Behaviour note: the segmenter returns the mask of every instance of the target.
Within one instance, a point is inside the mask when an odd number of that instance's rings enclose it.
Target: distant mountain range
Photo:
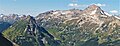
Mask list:
[[[6,38],[10,41],[15,43],[16,44],[20,46],[120,46],[120,16],[118,15],[111,15],[103,10],[99,7],[95,5],[90,5],[90,6],[83,10],[76,9],[62,10],[55,10],[49,11],[42,13],[35,17],[33,17],[29,15],[28,16],[24,15],[21,16],[16,14],[8,15],[1,14],[0,17],[0,28],[3,35]]]

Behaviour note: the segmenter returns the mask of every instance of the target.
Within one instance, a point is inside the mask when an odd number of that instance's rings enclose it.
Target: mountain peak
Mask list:
[[[35,18],[29,15],[27,17],[27,21],[31,23],[32,24],[36,24]]]
[[[100,9],[100,10],[102,9],[98,6],[94,4],[89,6],[84,10],[91,10]]]
[[[100,7],[94,4],[87,7],[91,8],[100,8]]]
[[[98,6],[94,4],[89,6],[84,10],[94,10],[99,9],[100,10],[102,9]]]
[[[29,15],[26,17],[29,19],[33,19],[33,17]]]
[[[103,10],[98,6],[94,4],[89,6],[84,10],[84,12],[89,14],[92,15],[96,14],[103,15],[105,14]]]

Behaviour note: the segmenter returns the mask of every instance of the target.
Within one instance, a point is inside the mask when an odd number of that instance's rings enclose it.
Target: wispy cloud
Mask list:
[[[95,5],[102,7],[102,6],[106,6],[106,4],[104,4],[96,3]]]
[[[117,14],[119,12],[116,10],[111,10],[110,12],[113,14]]]
[[[90,5],[80,4],[75,3],[71,3],[69,4],[68,5],[68,6],[73,7],[86,7]]]
[[[101,7],[106,6],[106,4],[95,3],[89,4],[79,4],[75,3],[71,3],[69,4],[68,5],[68,6],[73,7],[86,7],[94,4]]]
[[[76,4],[73,3],[71,3],[67,5],[73,7],[78,7],[78,4],[74,3]]]

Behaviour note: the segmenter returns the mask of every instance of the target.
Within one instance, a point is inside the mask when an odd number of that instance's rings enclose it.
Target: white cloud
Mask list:
[[[107,5],[105,4],[96,3],[88,4],[79,4],[75,3],[72,3],[68,4],[68,6],[75,7],[86,7],[94,4],[100,7],[105,6]]]
[[[101,7],[102,6],[106,6],[106,4],[102,4],[98,3],[96,4],[94,4]]]
[[[90,5],[81,4],[71,3],[69,4],[68,5],[68,6],[75,7],[86,7]]]
[[[110,12],[114,14],[118,13],[118,11],[116,10],[111,10]]]
[[[70,3],[71,4],[67,4],[69,5],[67,6],[76,7],[79,5],[77,4]]]

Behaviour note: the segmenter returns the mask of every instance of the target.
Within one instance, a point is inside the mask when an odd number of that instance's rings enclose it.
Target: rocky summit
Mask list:
[[[99,6],[93,5],[91,5],[86,8],[87,9],[81,10],[77,9],[61,10],[53,10],[42,13],[35,17],[29,16],[31,15],[21,17],[17,20],[9,27],[4,31],[2,32],[4,37],[11,41],[20,46],[120,46],[120,17],[116,15],[111,15],[103,10]]]

